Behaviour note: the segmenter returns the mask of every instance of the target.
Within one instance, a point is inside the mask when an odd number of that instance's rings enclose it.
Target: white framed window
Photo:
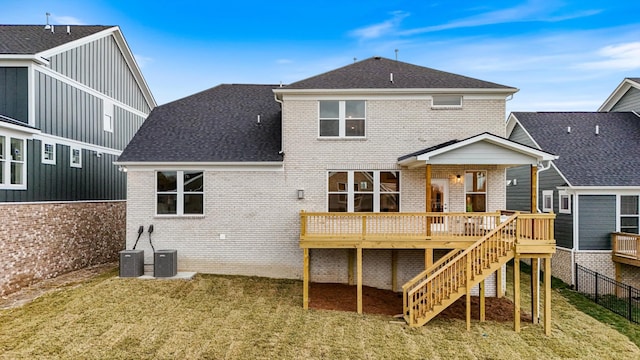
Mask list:
[[[465,185],[466,212],[486,212],[487,175],[486,171],[465,171]]]
[[[432,108],[462,108],[462,96],[458,95],[433,95],[432,98]]]
[[[542,211],[545,212],[553,212],[553,190],[543,190],[542,195]]]
[[[200,215],[204,214],[204,206],[203,171],[157,171],[156,174],[156,206],[156,215],[160,216],[165,215],[179,216]]]
[[[634,195],[621,195],[619,200],[620,228],[620,232],[639,234],[640,216],[640,196]]]
[[[44,164],[56,165],[56,144],[54,143],[42,142],[41,151],[41,162]]]
[[[0,134],[0,188],[5,189],[26,189],[26,139],[15,137],[8,135]]]
[[[82,149],[77,147],[70,147],[70,166],[76,168],[82,168]]]
[[[103,99],[103,127],[104,131],[111,132],[115,131],[114,130],[114,122],[113,118],[114,108],[114,104],[110,101],[105,99],[104,101]]]
[[[571,214],[571,196],[564,191],[565,190],[560,190],[558,194],[559,200],[558,209],[559,207],[559,213]]]
[[[328,174],[328,203],[327,207],[329,212],[400,212],[400,171],[330,171]]]
[[[346,138],[362,138],[366,136],[366,101],[362,100],[321,100],[319,103],[319,137]]]

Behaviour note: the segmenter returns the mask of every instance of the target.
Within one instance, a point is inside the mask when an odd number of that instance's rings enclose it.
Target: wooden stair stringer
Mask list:
[[[417,324],[412,324],[409,322],[408,315],[405,314],[405,321],[411,325],[416,327],[423,326],[466,294],[466,287],[461,286],[447,299],[446,299],[441,303],[434,306],[433,310],[424,314],[424,317],[419,318]],[[515,251],[509,251],[507,255],[498,257],[498,261],[492,262],[488,268],[483,268],[481,275],[476,275],[469,285],[472,288],[500,269],[509,261],[515,257]]]

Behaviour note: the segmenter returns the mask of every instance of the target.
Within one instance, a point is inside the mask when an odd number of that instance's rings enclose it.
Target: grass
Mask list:
[[[228,276],[198,275],[191,281],[119,279],[115,270],[72,288],[66,288],[45,295],[22,307],[0,311],[0,358],[15,359],[60,358],[104,359],[432,359],[595,359],[627,359],[640,358],[640,349],[624,335],[594,318],[576,310],[571,299],[565,300],[561,289],[553,291],[552,336],[545,337],[542,325],[523,324],[521,333],[514,333],[511,323],[479,322],[474,319],[470,333],[465,330],[465,321],[437,319],[418,329],[395,323],[391,317],[340,312],[302,309],[302,287],[300,281]],[[523,276],[523,309],[527,309],[529,298],[526,285],[527,277]]]

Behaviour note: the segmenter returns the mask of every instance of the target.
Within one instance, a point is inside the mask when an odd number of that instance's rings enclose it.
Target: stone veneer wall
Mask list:
[[[117,260],[119,251],[124,249],[126,212],[125,201],[94,202],[11,204],[5,203],[0,205],[0,296],[8,294],[39,281],[57,276],[64,273],[89,266]]]

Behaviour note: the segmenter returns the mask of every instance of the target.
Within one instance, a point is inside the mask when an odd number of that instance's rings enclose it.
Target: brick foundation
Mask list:
[[[118,252],[124,248],[126,212],[124,201],[112,202],[41,203],[31,204],[0,204],[0,279],[0,296],[14,292],[38,281],[54,277],[67,272],[102,263],[118,260]]]

